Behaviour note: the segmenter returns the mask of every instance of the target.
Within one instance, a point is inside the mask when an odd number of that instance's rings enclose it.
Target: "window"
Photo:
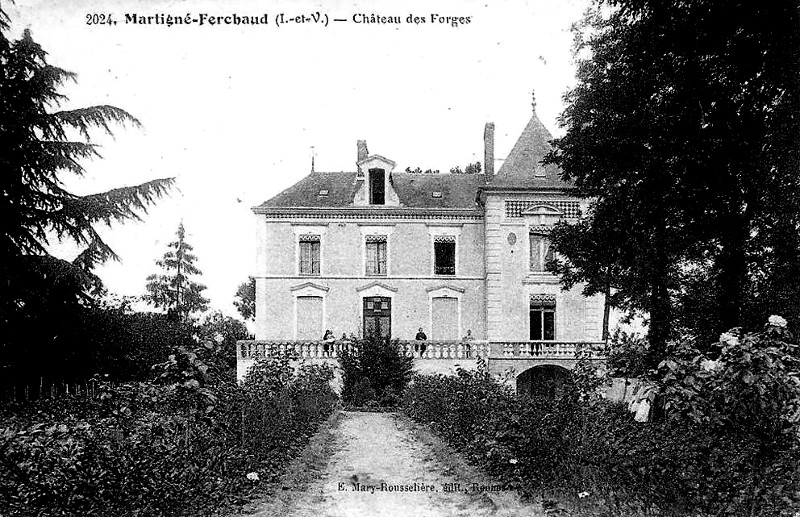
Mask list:
[[[299,271],[301,275],[320,275],[320,235],[301,235],[299,238],[299,254],[300,266]]]
[[[530,303],[530,340],[538,341],[543,340],[550,341],[555,340],[555,297],[551,295],[532,295]]]
[[[438,235],[434,237],[434,275],[456,275],[455,261],[456,255],[456,246],[455,237],[451,235]]]
[[[366,275],[387,275],[387,237],[384,235],[368,235],[366,238]]]
[[[385,172],[381,169],[371,169],[369,172],[370,200],[370,204],[379,205],[385,205]]]
[[[545,266],[548,261],[554,259],[554,253],[550,244],[549,240],[545,235],[537,233],[530,233],[530,270],[534,272],[546,272]]]

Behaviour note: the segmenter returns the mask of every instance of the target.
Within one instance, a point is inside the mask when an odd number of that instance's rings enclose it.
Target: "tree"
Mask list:
[[[31,353],[57,361],[82,342],[65,342],[70,320],[67,315],[75,315],[101,291],[101,282],[93,273],[94,266],[106,260],[119,258],[98,233],[97,226],[140,219],[148,206],[167,193],[173,182],[172,178],[158,179],[136,186],[117,188],[106,192],[84,195],[74,194],[65,188],[63,181],[65,174],[84,175],[81,160],[100,156],[95,145],[90,140],[90,130],[96,127],[110,135],[113,124],[138,127],[140,123],[126,111],[107,105],[65,110],[59,108],[68,99],[58,91],[66,81],[75,81],[76,74],[48,64],[46,52],[35,42],[27,29],[16,42],[8,38],[9,19],[0,7],[0,163],[2,190],[0,197],[0,216],[4,229],[0,239],[0,363],[18,368]],[[55,240],[70,239],[82,247],[81,253],[71,262],[52,256],[47,246]]]
[[[800,280],[787,272],[800,270],[800,179],[800,145],[794,136],[800,133],[800,53],[800,16],[796,2],[751,3],[744,0],[648,3],[635,0],[609,0],[604,11],[593,11],[576,30],[579,84],[566,95],[568,105],[560,120],[567,133],[554,141],[554,150],[546,160],[560,165],[566,179],[573,180],[580,195],[595,198],[583,227],[575,227],[575,247],[563,246],[569,229],[557,234],[557,249],[581,277],[602,286],[609,278],[617,289],[617,300],[648,313],[651,360],[656,363],[664,354],[667,340],[683,332],[707,338],[733,326],[755,326],[770,313],[797,314]]]
[[[255,294],[256,290],[254,277],[250,276],[247,281],[240,284],[237,289],[235,296],[234,305],[245,320],[254,319],[255,317]]]
[[[148,293],[142,298],[156,307],[166,309],[167,313],[186,320],[191,314],[207,310],[208,300],[202,296],[201,292],[207,288],[203,285],[190,280],[190,275],[202,275],[200,271],[194,264],[198,258],[190,252],[194,249],[185,239],[185,229],[181,222],[176,233],[177,240],[169,243],[167,252],[155,263],[166,272],[162,274],[152,274],[147,277],[146,289]]]
[[[450,173],[457,174],[477,174],[481,173],[482,169],[481,163],[479,161],[477,162],[468,164],[463,171],[458,165],[450,169]]]

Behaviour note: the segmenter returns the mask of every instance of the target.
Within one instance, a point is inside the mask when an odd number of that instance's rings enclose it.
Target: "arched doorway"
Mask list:
[[[564,367],[553,365],[534,366],[523,372],[517,377],[516,384],[517,394],[554,399],[562,394],[571,376],[571,372]]]

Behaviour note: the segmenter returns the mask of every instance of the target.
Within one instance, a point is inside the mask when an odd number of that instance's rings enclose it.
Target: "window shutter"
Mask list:
[[[386,241],[376,243],[377,247],[377,256],[378,274],[387,274],[386,253]]]
[[[312,274],[316,275],[320,275],[320,242],[316,242],[311,244],[311,264]]]

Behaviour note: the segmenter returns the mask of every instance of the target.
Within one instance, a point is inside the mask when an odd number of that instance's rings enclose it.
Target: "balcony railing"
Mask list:
[[[579,351],[590,349],[594,352],[592,358],[602,358],[602,352],[603,342],[573,342],[551,341],[504,341],[504,342],[491,342],[491,358],[506,359],[573,359]]]
[[[465,341],[424,341],[402,340],[398,342],[404,354],[410,357],[435,360],[444,359],[574,359],[577,352],[589,348],[595,351],[593,358],[602,359],[602,342],[523,341],[486,342],[481,340]],[[305,341],[279,340],[257,341],[250,340],[237,342],[237,355],[239,360],[251,360],[266,357],[274,357],[291,356],[306,359],[336,359],[344,349],[357,351],[357,346],[351,341],[342,340],[334,341]]]
[[[357,347],[352,341],[302,341],[280,340],[258,341],[248,340],[237,342],[237,355],[239,360],[249,360],[270,357],[292,356],[301,358],[322,359],[340,357],[342,350],[350,350],[357,351]],[[426,359],[463,359],[488,358],[490,349],[488,341],[416,341],[404,340],[398,342],[400,347],[404,354],[410,357]]]

